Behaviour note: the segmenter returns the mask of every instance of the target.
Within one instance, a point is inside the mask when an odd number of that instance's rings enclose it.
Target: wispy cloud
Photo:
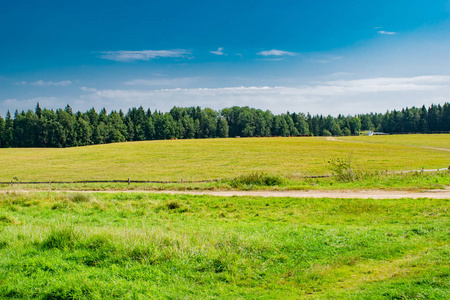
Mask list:
[[[281,61],[285,59],[284,57],[277,57],[273,58],[263,58],[257,60],[264,61]]]
[[[210,53],[221,56],[221,55],[225,55],[225,52],[224,54],[223,49],[225,48],[221,47],[216,51],[210,51]]]
[[[82,87],[80,95],[72,97],[34,97],[27,99],[0,99],[0,111],[33,108],[38,101],[42,107],[57,108],[70,104],[73,109],[84,111],[93,107],[100,109],[105,107],[109,110],[127,109],[131,107],[143,106],[168,112],[173,106],[194,106],[209,107],[215,109],[234,106],[247,106],[264,109],[268,109],[275,113],[282,113],[288,110],[292,112],[309,112],[313,114],[352,114],[372,112],[383,112],[387,110],[398,109],[408,106],[419,106],[445,102],[450,91],[450,76],[442,75],[403,77],[397,78],[383,77],[348,80],[328,80],[306,83],[294,86],[239,86],[212,88],[167,88],[157,89],[153,88],[139,89],[137,85],[130,89],[100,89],[89,87]]]
[[[186,55],[190,55],[190,51],[183,49],[174,49],[172,50],[153,50],[131,51],[108,51],[100,52],[102,55],[99,57],[104,59],[122,62],[130,62],[138,60],[143,60],[145,61],[153,59],[164,58],[174,58],[185,57]]]
[[[403,78],[373,78],[353,80],[335,80],[311,83],[298,86],[245,86],[214,88],[178,88],[143,90],[107,89],[103,90],[89,89],[85,88],[85,94],[78,99],[87,107],[98,104],[99,108],[106,103],[110,103],[110,109],[125,109],[131,106],[144,106],[167,111],[175,105],[180,106],[199,106],[220,109],[234,105],[241,106],[247,105],[252,107],[272,110],[276,113],[291,111],[327,114],[351,114],[367,112],[382,112],[388,109],[401,108],[407,106],[429,104],[450,92],[450,76],[419,76]]]
[[[313,62],[323,64],[329,63],[333,61],[341,60],[344,57],[340,56],[330,55],[326,55],[324,56],[319,56],[319,58],[311,58],[310,61]]]
[[[55,81],[51,81],[37,80],[39,81],[32,82],[20,81],[22,82],[17,82],[14,84],[21,85],[39,86],[43,87],[54,86],[67,86],[72,84],[72,81],[68,80],[56,82]]]
[[[257,55],[266,56],[293,56],[297,55],[296,53],[287,51],[273,49],[271,50],[258,52]]]
[[[56,97],[43,97],[39,96],[27,99],[19,99],[15,98],[7,99],[0,101],[1,113],[5,112],[9,109],[13,113],[16,109],[19,111],[23,110],[25,111],[30,109],[34,109],[38,101],[41,107],[50,108],[62,108],[66,106],[69,102],[69,100]],[[70,102],[71,107],[73,102]]]
[[[141,79],[136,79],[130,80],[125,82],[126,85],[139,86],[172,86],[176,87],[185,86],[194,82],[198,78],[192,77],[179,77],[175,78],[163,78]]]
[[[48,81],[39,80],[39,81],[34,82],[29,85],[38,86],[67,86],[72,84],[73,83],[69,80],[61,81],[58,82]]]
[[[379,34],[390,35],[394,35],[397,33],[395,32],[389,31],[379,30],[378,32]]]

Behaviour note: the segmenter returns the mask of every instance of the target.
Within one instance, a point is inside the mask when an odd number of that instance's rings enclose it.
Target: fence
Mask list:
[[[126,180],[94,180],[72,181],[41,181],[37,182],[29,181],[6,181],[0,182],[0,185],[22,185],[45,184],[77,184],[100,183],[126,183],[129,185],[132,183],[143,183],[166,184],[201,183],[206,183],[223,181],[236,179],[234,178],[227,178],[204,180],[188,181],[184,180],[174,181],[161,181],[139,180],[132,180],[129,178]],[[423,173],[426,172],[431,172],[450,171],[450,165],[448,168],[430,169],[411,170],[407,171],[395,171],[387,172],[389,171],[381,172],[387,175],[392,174],[399,174],[419,172]],[[299,178],[329,178],[334,175],[311,175],[309,176],[302,176]]]
[[[200,180],[196,181],[186,181],[182,180],[178,181],[156,181],[136,180],[132,180],[131,181],[129,177],[128,180],[95,180],[73,181],[43,181],[39,182],[21,181],[0,182],[0,184],[12,184],[10,185],[19,184],[24,184],[22,185],[31,184],[75,184],[98,183],[128,183],[129,186],[132,183],[154,183],[163,184],[186,183],[200,183],[217,182],[225,179]]]

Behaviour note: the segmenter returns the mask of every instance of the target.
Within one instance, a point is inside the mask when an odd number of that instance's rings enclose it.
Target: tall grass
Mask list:
[[[336,298],[359,299],[413,299],[417,298],[446,299],[450,296],[449,275],[450,243],[450,200],[408,199],[391,200],[259,198],[237,197],[227,198],[202,196],[135,194],[94,194],[79,202],[77,196],[49,193],[31,194],[12,193],[0,195],[0,292],[0,298],[75,299],[187,299],[259,299],[325,299]]]

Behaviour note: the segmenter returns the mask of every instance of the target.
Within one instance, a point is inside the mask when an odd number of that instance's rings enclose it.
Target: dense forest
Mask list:
[[[334,136],[358,134],[359,130],[371,130],[389,133],[427,133],[443,131],[450,131],[450,103],[419,108],[415,107],[381,113],[362,114],[353,116],[338,115],[338,117],[297,113],[287,113],[275,115],[268,111],[246,107],[232,107],[216,111],[208,108],[192,107],[187,108],[175,107],[165,113],[157,111],[146,110],[142,107],[129,109],[127,113],[114,111],[109,113],[103,108],[98,114],[94,108],[87,111],[74,113],[69,105],[64,109],[50,110],[41,108],[38,103],[35,110],[15,112],[13,117],[8,110],[5,118],[0,116],[0,147],[69,147],[129,141],[175,139],[210,138],[272,136]]]

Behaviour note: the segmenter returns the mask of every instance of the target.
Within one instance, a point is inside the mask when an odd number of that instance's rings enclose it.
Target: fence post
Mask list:
[[[128,185],[130,185],[130,182],[131,184],[130,178],[128,178]]]
[[[423,166],[421,170],[422,174],[424,173],[424,168]]]

